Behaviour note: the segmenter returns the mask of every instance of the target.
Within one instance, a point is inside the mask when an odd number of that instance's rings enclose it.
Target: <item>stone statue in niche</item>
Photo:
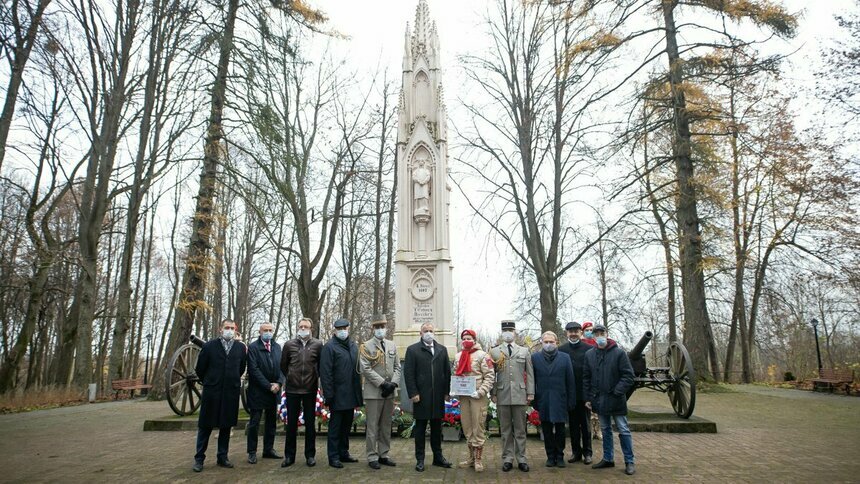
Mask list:
[[[412,176],[414,195],[414,214],[417,216],[425,216],[430,214],[429,202],[431,186],[431,173],[428,167],[428,160],[424,157],[420,157],[416,159],[416,164],[413,170]]]

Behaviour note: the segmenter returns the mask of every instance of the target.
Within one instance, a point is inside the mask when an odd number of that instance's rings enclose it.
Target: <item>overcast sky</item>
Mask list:
[[[509,256],[491,247],[486,251],[483,230],[475,231],[477,223],[458,191],[452,191],[451,232],[455,290],[459,298],[462,317],[468,326],[496,330],[499,321],[513,315],[516,292]],[[417,0],[367,0],[359,2],[336,0],[316,0],[309,3],[326,12],[330,18],[330,26],[348,36],[350,61],[358,66],[366,65],[369,71],[379,65],[393,73],[400,72],[403,52],[405,24],[413,21]],[[428,0],[431,16],[436,21],[442,50],[445,88],[451,122],[460,125],[456,100],[469,94],[457,90],[463,85],[462,72],[457,61],[458,56],[481,51],[486,41],[481,24],[484,13],[492,0]],[[797,49],[789,75],[798,84],[809,84],[820,42],[828,42],[835,30],[834,13],[847,10],[858,3],[854,0],[821,0],[815,1],[791,0],[783,3],[793,12],[802,12],[801,29],[796,38],[787,43],[779,41],[772,47],[784,53]],[[597,314],[560,314],[561,319],[595,319]],[[451,170],[459,169],[454,162]],[[594,296],[583,294],[582,299]]]

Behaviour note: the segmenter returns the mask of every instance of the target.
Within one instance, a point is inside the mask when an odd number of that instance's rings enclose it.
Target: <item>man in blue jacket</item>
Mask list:
[[[247,392],[247,400],[250,413],[250,419],[247,429],[247,442],[248,462],[254,465],[257,461],[256,453],[258,442],[258,432],[261,420],[265,412],[263,458],[278,459],[283,458],[275,452],[274,447],[277,420],[276,409],[276,402],[285,381],[280,369],[281,349],[279,344],[274,341],[274,326],[267,322],[261,324],[259,330],[259,338],[250,343],[248,354],[248,370],[249,380]]]
[[[607,328],[599,323],[592,328],[596,346],[587,353],[584,369],[583,384],[587,408],[598,414],[603,438],[603,458],[591,467],[595,469],[614,467],[612,424],[613,419],[617,428],[625,463],[625,474],[632,475],[635,471],[632,436],[628,427],[626,402],[627,394],[634,382],[634,372],[626,352],[621,349],[614,340],[607,338]]]
[[[357,371],[359,354],[357,344],[349,338],[349,320],[339,318],[334,324],[335,336],[326,343],[322,350],[320,358],[320,379],[324,401],[330,412],[327,446],[329,465],[336,468],[343,468],[343,463],[354,463],[359,461],[349,454],[349,433],[353,423],[354,409],[363,405],[362,389],[360,376]]]

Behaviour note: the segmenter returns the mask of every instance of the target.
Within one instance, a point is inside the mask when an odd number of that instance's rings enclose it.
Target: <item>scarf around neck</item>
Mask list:
[[[469,350],[462,350],[460,356],[455,373],[456,376],[461,376],[467,373],[472,373],[471,360],[471,354],[478,349],[477,344]]]

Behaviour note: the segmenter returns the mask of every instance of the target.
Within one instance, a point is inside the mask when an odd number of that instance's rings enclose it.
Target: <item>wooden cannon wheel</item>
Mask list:
[[[176,414],[182,416],[190,415],[197,411],[201,403],[202,387],[195,373],[195,366],[201,349],[197,345],[190,343],[182,346],[173,355],[167,368],[166,389],[166,394],[169,405]]]
[[[696,374],[687,350],[680,342],[672,342],[669,347],[667,354],[669,376],[671,380],[667,391],[672,407],[678,416],[686,419],[692,415],[695,406],[696,388]]]

